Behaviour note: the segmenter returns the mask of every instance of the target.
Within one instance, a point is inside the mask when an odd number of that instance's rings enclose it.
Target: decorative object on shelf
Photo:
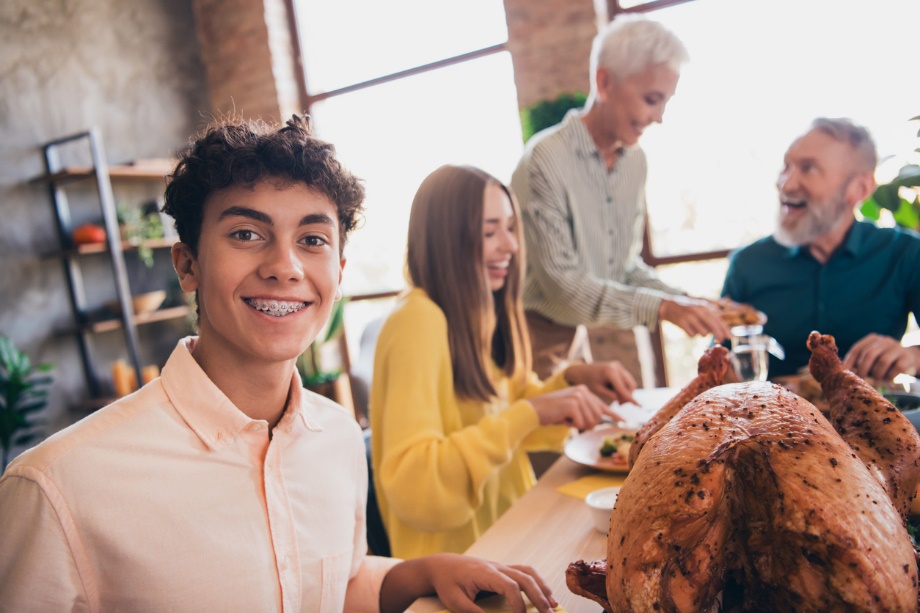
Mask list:
[[[105,242],[106,238],[106,233],[104,228],[95,224],[88,223],[78,226],[71,234],[71,238],[76,245],[81,245],[100,244]]]
[[[116,397],[120,398],[132,393],[138,389],[137,378],[134,369],[130,367],[124,359],[119,359],[112,362],[112,378],[114,391]],[[160,368],[156,365],[147,365],[142,370],[142,380],[141,385],[145,385],[156,378],[160,376]]]
[[[0,335],[0,446],[2,446],[2,463],[0,463],[0,474],[8,464],[11,448],[18,446],[27,445],[37,439],[41,434],[42,421],[36,419],[36,414],[48,406],[48,396],[53,379],[51,372],[53,365],[46,363],[33,367],[28,356],[17,348],[9,338]]]
[[[154,265],[153,250],[145,241],[164,238],[164,228],[157,203],[151,202],[139,207],[129,205],[122,201],[117,207],[117,217],[122,239],[125,243],[136,246],[139,259],[149,268]]]
[[[167,290],[158,290],[132,296],[132,304],[134,315],[147,314],[156,311],[163,303],[167,296]],[[105,306],[109,309],[115,312],[120,312],[120,305],[118,301],[108,301]]]
[[[862,204],[860,211],[866,219],[877,221],[882,217],[882,210],[890,211],[896,224],[913,230],[920,231],[920,164],[914,163],[909,163],[902,166],[897,176],[889,182],[878,185],[873,195]],[[920,121],[920,114],[910,119],[909,121]],[[920,153],[920,146],[913,153]],[[920,139],[920,130],[917,135]]]
[[[574,93],[563,93],[553,100],[544,100],[522,109],[520,113],[521,117],[523,141],[527,142],[534,134],[544,129],[560,123],[567,112],[573,108],[580,108],[585,105],[587,98],[585,94],[578,92]]]

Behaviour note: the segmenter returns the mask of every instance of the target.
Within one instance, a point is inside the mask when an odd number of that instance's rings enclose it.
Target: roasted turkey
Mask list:
[[[902,517],[917,487],[920,437],[900,413],[889,411],[883,398],[841,367],[832,338],[813,335],[808,343],[813,352],[812,371],[831,403],[831,422],[806,400],[766,381],[713,386],[685,404],[645,439],[611,514],[606,561],[573,563],[566,574],[570,590],[599,602],[608,612],[673,611],[917,611],[917,561]]]

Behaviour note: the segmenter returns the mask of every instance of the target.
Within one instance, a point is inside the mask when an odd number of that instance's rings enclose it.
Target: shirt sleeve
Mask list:
[[[629,283],[621,283],[608,279],[600,278],[585,271],[580,264],[577,246],[574,242],[561,177],[554,178],[541,165],[536,150],[528,161],[525,170],[525,185],[517,188],[527,192],[523,197],[522,217],[528,254],[528,274],[533,275],[546,296],[565,296],[566,300],[559,300],[553,304],[553,312],[546,314],[564,324],[608,325],[619,328],[629,328],[639,325],[655,328],[660,303],[667,292],[667,286],[657,280],[652,272],[635,258],[632,264]]]
[[[415,307],[396,312],[385,325],[378,341],[374,372],[375,404],[371,409],[375,446],[380,445],[379,469],[375,465],[375,476],[391,510],[405,523],[420,531],[446,531],[466,524],[482,503],[484,484],[503,466],[507,464],[525,437],[539,425],[537,415],[528,401],[521,399],[500,410],[482,410],[484,416],[464,428],[460,403],[454,391],[446,319],[434,303],[416,303]],[[464,402],[462,410],[476,410],[474,403]],[[418,504],[418,492],[425,492],[425,504]]]
[[[5,476],[0,482],[0,532],[3,542],[0,548],[0,608],[6,611],[87,611],[92,609],[84,584],[85,577],[81,577],[62,522],[69,523],[69,514],[62,514],[63,509],[56,509],[41,486],[35,480],[14,474]]]

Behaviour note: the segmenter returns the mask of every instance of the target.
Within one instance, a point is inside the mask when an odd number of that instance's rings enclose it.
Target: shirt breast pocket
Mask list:
[[[339,613],[344,610],[345,594],[348,583],[352,557],[351,551],[327,557],[321,559],[322,591],[320,606],[320,613]]]

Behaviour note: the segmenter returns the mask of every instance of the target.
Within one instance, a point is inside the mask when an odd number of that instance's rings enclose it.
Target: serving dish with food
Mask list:
[[[814,332],[809,336],[810,370],[827,400],[827,417],[809,401],[771,382],[722,383],[729,369],[726,349],[713,346],[700,360],[699,375],[637,433],[630,449],[631,471],[620,490],[610,518],[606,560],[572,562],[565,574],[569,590],[599,603],[607,611],[918,611],[918,562],[906,522],[920,482],[920,436],[903,413],[870,384],[842,366],[833,337]]]

